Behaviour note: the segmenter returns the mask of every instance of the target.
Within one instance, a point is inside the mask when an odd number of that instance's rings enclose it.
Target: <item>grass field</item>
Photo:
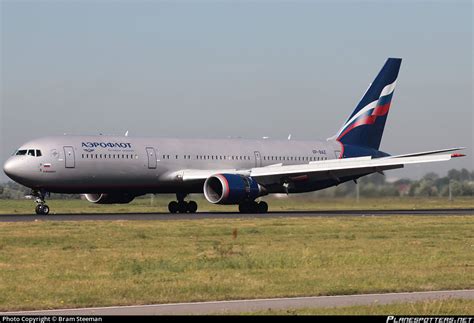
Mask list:
[[[246,314],[259,315],[451,315],[455,316],[460,315],[472,315],[474,312],[474,300],[452,299],[436,300],[423,301],[412,303],[397,303],[385,305],[379,305],[375,304],[366,306],[359,306],[332,308],[319,308],[288,310],[277,310],[279,311],[270,310]]]
[[[36,309],[137,304],[273,297],[323,295],[474,288],[474,216],[394,216],[388,217],[281,218],[230,219],[187,221],[123,221],[0,223],[0,310]]]
[[[429,209],[452,208],[474,208],[474,199],[469,197],[459,198],[450,201],[445,198],[415,198],[411,197],[395,198],[362,198],[358,204],[355,199],[347,198],[310,198],[308,194],[304,196],[293,196],[280,198],[268,197],[264,198],[269,204],[269,211],[317,210],[354,210],[365,209],[369,210],[400,209],[409,209],[407,210],[427,208]],[[51,214],[60,213],[141,213],[168,212],[167,206],[169,201],[176,199],[171,194],[154,198],[148,198],[136,199],[129,204],[117,205],[102,205],[94,204],[84,200],[48,200],[47,203],[51,209]],[[0,214],[33,214],[35,203],[31,200],[0,200]],[[199,205],[198,211],[210,211],[237,212],[237,206],[233,206],[213,205],[204,200],[202,196],[198,195],[191,198],[197,201]]]

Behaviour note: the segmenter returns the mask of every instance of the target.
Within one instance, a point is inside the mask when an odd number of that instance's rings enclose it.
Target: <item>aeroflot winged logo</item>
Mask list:
[[[132,148],[131,143],[123,142],[82,142],[82,147],[85,151],[90,152],[94,151],[96,147],[107,148],[121,149]]]

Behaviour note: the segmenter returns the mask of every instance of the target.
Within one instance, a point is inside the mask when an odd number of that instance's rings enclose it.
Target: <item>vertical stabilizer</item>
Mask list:
[[[369,87],[361,100],[353,112],[333,139],[339,140],[342,144],[365,147],[378,150],[379,149],[393,94],[401,63],[401,58],[389,58],[373,82]]]

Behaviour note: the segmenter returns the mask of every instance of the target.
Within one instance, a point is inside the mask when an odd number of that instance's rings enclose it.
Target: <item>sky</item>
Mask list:
[[[225,138],[230,137],[283,139],[292,133],[292,140],[323,140],[334,135],[350,114],[388,57],[402,57],[403,61],[380,149],[397,154],[465,145],[467,157],[444,163],[424,164],[386,173],[390,176],[418,178],[430,170],[444,175],[451,167],[474,169],[473,60],[473,6],[471,1],[247,1],[243,2],[225,1],[10,1],[2,0],[1,5],[1,51],[0,164],[4,162],[18,146],[31,139],[47,135],[78,134],[122,134],[129,130],[130,136]]]

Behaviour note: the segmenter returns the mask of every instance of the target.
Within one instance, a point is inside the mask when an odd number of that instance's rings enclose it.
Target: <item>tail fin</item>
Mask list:
[[[385,124],[388,114],[392,97],[401,63],[401,58],[388,58],[385,64],[355,109],[334,138],[344,144],[367,147],[378,150],[379,149]]]

